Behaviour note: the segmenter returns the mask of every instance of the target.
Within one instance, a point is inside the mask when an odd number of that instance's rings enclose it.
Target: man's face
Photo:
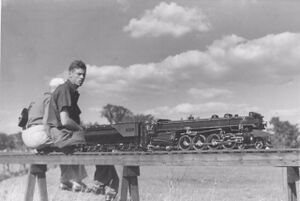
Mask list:
[[[69,72],[69,79],[72,83],[78,87],[80,87],[83,83],[85,79],[86,73],[86,71],[82,69],[78,68],[79,69],[74,69],[74,70]]]

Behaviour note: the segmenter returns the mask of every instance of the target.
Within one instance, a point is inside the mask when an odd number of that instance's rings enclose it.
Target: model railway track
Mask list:
[[[223,150],[200,150],[194,151],[196,150],[186,151],[124,151],[102,152],[75,152],[71,154],[67,154],[68,155],[79,156],[84,155],[97,156],[101,156],[101,155],[105,156],[110,155],[110,156],[125,155],[179,155],[187,155],[192,154],[190,155],[201,154],[252,154],[250,153],[257,154],[266,154],[295,153],[299,153],[299,158],[300,156],[300,149],[277,149],[259,150],[255,149],[239,150],[227,150],[221,149]],[[29,152],[0,152],[0,157],[7,156],[20,156],[33,155],[43,156],[52,155],[50,156],[57,155],[67,155],[65,154],[60,152],[52,152],[48,154],[36,154]]]
[[[300,149],[274,149],[264,150],[249,149],[245,150],[200,150],[194,151],[196,150],[184,151],[134,151],[126,151],[106,152],[76,152],[72,154],[75,155],[185,155],[192,154],[190,155],[201,154],[252,154],[250,153],[257,154],[270,154],[275,153],[273,154],[280,153],[293,153],[291,152],[299,153],[299,157],[300,155]],[[53,154],[58,154],[56,153],[50,153]]]

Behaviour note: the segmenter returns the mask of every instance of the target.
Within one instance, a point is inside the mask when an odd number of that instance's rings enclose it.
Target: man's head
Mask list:
[[[85,79],[86,73],[86,67],[85,63],[79,60],[76,60],[72,62],[69,68],[69,74],[68,78],[71,82],[73,84],[77,87],[80,87],[83,83]]]
[[[60,78],[54,78],[52,79],[51,79],[49,83],[50,91],[51,93],[54,92],[54,91],[57,87],[65,82],[64,79]]]

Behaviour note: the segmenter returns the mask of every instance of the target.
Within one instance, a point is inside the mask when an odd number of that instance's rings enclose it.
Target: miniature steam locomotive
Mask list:
[[[146,122],[133,122],[108,125],[102,125],[92,128],[86,128],[85,137],[88,143],[83,149],[83,151],[109,151],[116,150],[123,151],[146,150],[186,150],[223,149],[242,149],[252,147],[258,149],[263,149],[270,146],[270,142],[268,133],[264,131],[266,124],[263,120],[263,116],[258,113],[250,112],[248,116],[242,116],[226,114],[221,118],[214,114],[211,118],[201,119],[193,119],[177,121],[162,119],[152,123]]]

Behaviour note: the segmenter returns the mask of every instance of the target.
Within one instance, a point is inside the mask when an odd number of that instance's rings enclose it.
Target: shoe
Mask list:
[[[69,182],[61,182],[59,185],[59,189],[61,190],[72,191],[72,183],[68,181]]]
[[[94,181],[94,183],[92,187],[88,189],[88,192],[91,192],[97,195],[105,195],[105,184],[104,186],[101,182],[97,181]]]
[[[75,152],[75,148],[77,148],[73,145],[69,145],[71,146],[66,146],[59,149],[60,151],[61,152],[62,152],[67,155],[70,155],[74,153]]]
[[[117,194],[116,190],[108,186],[107,186],[105,190],[106,191],[105,196],[105,201],[113,201],[115,198]]]
[[[35,153],[39,155],[46,155],[52,152],[54,152],[54,149],[51,147],[45,147],[41,148],[35,149]]]
[[[87,188],[86,184],[85,184],[82,182],[71,181],[72,185],[72,191],[75,192],[85,192]]]

